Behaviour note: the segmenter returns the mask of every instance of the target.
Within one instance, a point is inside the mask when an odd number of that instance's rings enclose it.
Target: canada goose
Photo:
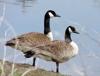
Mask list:
[[[13,48],[17,48],[15,49],[19,50],[24,53],[26,58],[30,58],[34,53],[33,53],[30,51],[24,48],[24,46],[28,46],[32,47],[30,46],[34,47],[40,44],[44,44],[53,40],[53,36],[50,28],[50,18],[55,17],[60,17],[60,16],[56,14],[56,12],[52,10],[48,10],[45,15],[44,20],[44,34],[42,33],[36,32],[32,32],[21,35],[8,41],[7,41],[5,45],[8,46],[12,47]],[[34,58],[33,61],[33,66],[35,66],[35,62],[36,58]]]
[[[68,26],[65,32],[65,41],[61,40],[55,40],[47,44],[36,47],[38,49],[34,50],[36,49],[32,49],[33,53],[34,51],[36,55],[37,54],[36,56],[45,60],[50,61],[56,62],[56,72],[59,72],[59,63],[62,63],[69,60],[71,58],[78,54],[78,47],[76,43],[72,41],[71,37],[71,33],[73,33],[80,34],[76,31],[75,27],[71,26]]]

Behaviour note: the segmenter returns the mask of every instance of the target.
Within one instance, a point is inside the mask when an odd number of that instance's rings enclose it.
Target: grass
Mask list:
[[[18,72],[14,72],[13,76],[21,76],[22,74]]]
[[[0,67],[0,76],[2,72],[2,71]]]
[[[51,72],[51,71],[46,71],[46,70],[40,69],[38,68],[36,69],[32,66],[28,64],[17,64],[17,63],[15,63],[14,73],[13,73],[13,76],[22,76],[23,75],[23,73],[27,72],[24,76],[68,76],[68,75],[63,75],[59,73]],[[5,62],[5,65],[4,65],[4,72],[5,73],[4,76],[8,76],[11,73],[11,69],[12,69],[12,63],[7,61]],[[2,69],[0,68],[0,76],[2,72]],[[2,60],[0,60],[0,62],[2,62]],[[28,71],[29,69],[30,71]],[[27,71],[28,71],[28,72]]]

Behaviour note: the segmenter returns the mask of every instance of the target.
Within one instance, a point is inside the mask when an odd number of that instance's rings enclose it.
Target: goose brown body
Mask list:
[[[45,58],[45,60],[57,62],[61,63],[66,61],[75,56],[76,54],[73,52],[76,51],[78,52],[78,48],[79,47],[75,47],[77,48],[75,51],[74,48],[70,43],[66,43],[65,41],[58,40],[54,40],[56,41],[53,41],[45,45],[39,46],[37,47],[39,52],[37,52],[41,54],[38,54],[38,57],[42,58]],[[43,57],[41,57],[41,56],[42,56]]]
[[[27,33],[19,36],[8,41],[7,44],[11,44],[10,43],[13,45],[8,45],[13,48],[17,48],[17,50],[21,50],[22,52],[26,52],[29,50],[23,50],[25,45],[26,46],[29,47],[27,46],[31,47],[35,47],[39,45],[40,44],[45,44],[50,42],[50,38],[49,38],[45,35],[41,33],[35,32],[30,32],[32,33]]]

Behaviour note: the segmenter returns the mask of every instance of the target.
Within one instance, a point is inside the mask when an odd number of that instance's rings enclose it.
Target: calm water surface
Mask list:
[[[34,31],[39,32],[43,32],[43,24],[44,16],[45,12],[49,9],[51,9],[55,11],[60,15],[61,15],[61,18],[55,18],[51,20],[51,28],[53,32],[55,40],[56,39],[64,39],[64,33],[65,29],[68,25],[72,25],[76,27],[79,30],[80,34],[81,35],[76,35],[72,34],[73,40],[78,44],[80,49],[79,51],[79,55],[67,62],[60,65],[60,69],[61,73],[65,74],[69,74],[73,76],[100,76],[100,0],[57,0],[0,0],[0,58],[3,59],[5,55],[6,60],[13,61],[14,57],[15,56],[16,56],[15,59],[14,61],[20,63],[25,63],[32,64],[32,58],[28,59],[25,59],[22,53],[11,48],[7,47],[4,46],[5,41],[17,35],[19,35],[28,32]],[[37,66],[48,70],[54,70],[55,68],[55,64],[52,62],[46,62],[43,60],[38,59],[37,62]]]

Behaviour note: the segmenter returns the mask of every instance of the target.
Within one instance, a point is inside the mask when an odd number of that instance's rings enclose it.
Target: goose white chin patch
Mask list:
[[[48,39],[49,37],[52,42],[53,40],[53,36],[52,32],[49,32],[47,35]]]
[[[50,17],[54,17],[54,15],[50,12],[48,13]]]
[[[69,26],[69,32],[73,33],[72,32],[72,30]]]

